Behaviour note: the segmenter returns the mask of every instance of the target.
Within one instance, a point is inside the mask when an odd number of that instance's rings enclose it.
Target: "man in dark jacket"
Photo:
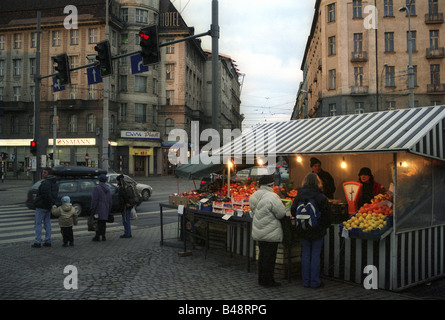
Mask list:
[[[118,186],[118,190],[120,202],[121,211],[122,215],[122,220],[124,228],[124,234],[119,237],[122,238],[132,238],[131,229],[131,221],[130,223],[131,212],[133,205],[129,196],[127,192],[127,187],[131,187],[130,185],[126,185],[130,183],[125,182],[123,175],[119,175],[116,180]]]
[[[103,174],[99,176],[99,184],[94,188],[92,193],[91,210],[91,214],[97,214],[98,222],[98,230],[96,230],[96,236],[91,240],[96,241],[100,241],[100,236],[102,237],[102,241],[106,240],[105,234],[106,232],[106,223],[110,214],[112,205],[112,198],[111,191],[109,187],[106,183],[107,178]]]
[[[31,247],[37,248],[41,248],[42,222],[45,230],[45,240],[43,245],[47,247],[51,247],[51,210],[54,205],[56,205],[56,200],[58,196],[58,186],[56,182],[56,177],[50,175],[51,171],[51,168],[45,168],[42,172],[42,178],[44,179],[41,183],[38,189],[38,192],[34,201],[34,204],[36,208],[35,223],[34,230],[35,228],[35,239],[34,243]]]
[[[325,194],[327,198],[332,199],[334,198],[334,194],[336,189],[334,180],[330,173],[326,171],[324,171],[321,167],[321,161],[318,159],[314,157],[313,156],[310,160],[310,166],[312,170],[312,172],[316,173],[321,180],[323,184],[323,194]]]

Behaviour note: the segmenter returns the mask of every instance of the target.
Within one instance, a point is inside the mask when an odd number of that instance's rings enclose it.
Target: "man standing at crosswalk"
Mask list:
[[[52,206],[56,204],[56,200],[58,196],[58,186],[56,183],[56,177],[51,175],[51,168],[44,168],[42,174],[43,180],[38,188],[38,192],[34,201],[34,204],[36,208],[35,219],[35,239],[34,243],[31,247],[37,248],[41,248],[42,222],[44,226],[45,232],[45,239],[44,246],[51,247],[51,210]]]

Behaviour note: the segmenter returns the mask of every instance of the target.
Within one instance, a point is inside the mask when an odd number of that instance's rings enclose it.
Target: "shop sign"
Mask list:
[[[153,154],[153,148],[131,148],[130,146],[129,154],[135,156],[152,156]]]
[[[94,138],[75,138],[71,139],[56,139],[56,142],[57,146],[87,146],[96,145],[96,139]],[[53,139],[49,139],[48,141],[48,145],[53,145]]]
[[[160,132],[140,131],[121,131],[121,138],[134,139],[160,139]]]

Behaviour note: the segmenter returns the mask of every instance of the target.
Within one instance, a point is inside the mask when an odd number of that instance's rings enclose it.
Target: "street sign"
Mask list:
[[[59,79],[56,79],[58,78],[54,76],[53,79],[53,92],[56,92],[65,90],[65,86],[64,85],[60,85],[60,83]]]
[[[89,67],[91,68],[87,68],[87,71],[88,85],[104,82],[103,81],[100,71],[97,67]]]
[[[148,66],[143,65],[142,57],[141,54],[136,54],[138,55],[131,56],[131,66],[132,74],[135,74],[145,72],[149,70]]]

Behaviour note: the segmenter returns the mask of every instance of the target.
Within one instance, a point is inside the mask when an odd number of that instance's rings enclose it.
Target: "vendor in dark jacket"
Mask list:
[[[331,225],[331,209],[327,198],[322,192],[322,182],[316,173],[309,173],[303,180],[302,186],[299,190],[291,208],[291,214],[295,217],[296,211],[299,203],[305,200],[313,199],[321,215],[318,221],[318,226],[310,229],[311,230],[303,230],[298,234],[301,238],[302,248],[302,274],[303,286],[308,287],[317,288],[321,286],[320,275],[320,267],[321,253],[323,242],[323,238],[326,233],[326,229]]]
[[[330,173],[326,171],[324,171],[321,167],[321,161],[318,159],[314,157],[313,156],[310,160],[310,166],[312,170],[312,172],[316,173],[321,180],[323,185],[323,187],[322,191],[326,196],[327,198],[332,199],[334,198],[334,194],[336,189],[334,180]]]
[[[361,195],[358,201],[358,208],[362,207],[366,203],[371,203],[371,200],[377,195],[381,193],[385,193],[386,191],[384,187],[379,183],[375,180],[370,168],[364,167],[360,169],[358,176],[359,176],[359,181],[362,185]]]

